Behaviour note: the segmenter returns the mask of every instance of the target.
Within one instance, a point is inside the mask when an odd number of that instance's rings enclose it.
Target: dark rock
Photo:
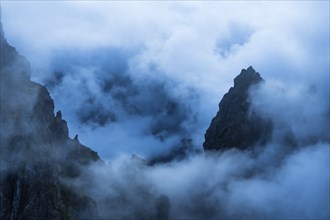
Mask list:
[[[54,103],[46,88],[37,83],[30,81],[30,67],[28,61],[16,51],[16,49],[8,44],[4,37],[1,24],[1,81],[1,97],[0,116],[1,120],[0,159],[1,163],[0,196],[1,207],[0,214],[0,219],[74,219],[82,216],[89,219],[95,218],[95,204],[91,198],[81,192],[77,192],[62,182],[62,178],[73,178],[79,176],[86,165],[100,161],[99,157],[96,152],[74,140],[70,139],[66,121],[62,119],[61,111],[54,116]]]
[[[3,25],[1,20],[0,22],[0,37],[1,43],[5,41],[6,41],[4,36]],[[1,13],[1,9],[0,12]],[[1,18],[1,14],[0,15]]]
[[[255,113],[250,111],[249,92],[250,88],[253,86],[263,82],[263,80],[258,72],[257,72],[250,66],[247,70],[243,69],[239,75],[234,80],[234,87],[230,88],[227,94],[225,94],[219,105],[219,110],[216,115],[212,120],[211,124],[207,130],[205,136],[205,141],[203,144],[204,150],[218,150],[235,147],[243,150],[251,146],[258,144],[265,144],[270,137],[272,124],[270,122],[263,119]]]
[[[161,220],[165,220],[169,219],[170,207],[170,201],[168,197],[168,196],[162,194],[157,198],[155,206],[156,206],[156,218],[154,219]]]
[[[79,142],[78,134],[76,134],[73,140],[77,142]]]
[[[62,115],[61,111],[58,111],[56,114],[55,118],[58,119],[62,119]]]

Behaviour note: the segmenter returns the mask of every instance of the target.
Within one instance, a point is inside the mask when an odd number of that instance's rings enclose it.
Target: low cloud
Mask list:
[[[115,219],[132,218],[154,218],[162,212],[160,219],[173,219],[177,218],[190,219],[281,219],[286,218],[309,219],[327,219],[329,215],[329,174],[329,153],[328,142],[308,146],[285,157],[278,166],[274,166],[276,162],[274,158],[270,160],[264,160],[267,149],[256,156],[255,152],[234,150],[224,152],[217,155],[193,156],[184,161],[148,167],[142,161],[125,157],[119,157],[108,165],[90,167],[86,172],[86,176],[69,183],[76,186],[78,190],[84,190],[95,199],[101,217],[106,218],[110,216]],[[158,210],[158,202],[162,203],[162,210]],[[271,144],[266,147],[272,148]]]
[[[147,123],[153,132],[149,134],[171,135],[177,131],[195,131],[191,136],[196,145],[201,147],[204,133],[216,111],[220,99],[232,84],[232,79],[244,68],[251,65],[268,81],[289,81],[294,84],[313,82],[319,88],[318,81],[327,80],[329,53],[329,22],[328,2],[233,2],[217,2],[199,3],[165,2],[160,4],[148,3],[106,2],[2,2],[2,14],[5,32],[9,42],[31,61],[33,80],[46,84],[55,100],[56,108],[62,111],[73,135],[78,132],[83,142],[99,151],[102,156],[114,155],[109,151],[116,148],[112,145],[128,145],[128,143],[113,142],[109,137],[119,135],[111,134],[103,137],[103,143],[93,142],[103,135],[99,132],[111,133],[112,125],[121,123],[121,118],[134,115],[131,125],[138,114],[144,118],[153,117],[151,121],[142,123],[141,129],[134,128],[135,132],[125,132],[131,137],[142,133],[141,142],[146,132],[140,132]],[[168,114],[166,107],[175,106],[175,114]],[[121,124],[123,132],[132,130]],[[330,91],[325,85],[324,92]],[[131,153],[136,152],[131,145]],[[151,148],[147,146],[143,151]]]
[[[308,219],[329,219],[329,39],[329,2],[193,2],[132,3],[124,2],[1,2],[4,28],[8,41],[31,61],[33,79],[46,85],[55,101],[57,110],[62,110],[64,119],[68,121],[71,134],[79,133],[80,141],[96,150],[110,164],[90,166],[79,178],[65,180],[66,184],[72,185],[91,196],[96,202],[100,216],[104,218],[163,219],[179,218],[194,219],[279,219],[287,218]],[[253,111],[274,124],[271,141],[265,146],[254,146],[253,150],[241,151],[234,149],[209,155],[193,154],[184,160],[150,166],[139,157],[130,158],[133,152],[146,159],[163,154],[187,141],[197,149],[201,149],[204,133],[216,111],[219,101],[232,85],[232,80],[242,69],[252,65],[267,82],[251,90],[250,97]]]

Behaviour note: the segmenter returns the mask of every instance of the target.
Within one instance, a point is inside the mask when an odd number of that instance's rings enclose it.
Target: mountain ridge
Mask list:
[[[210,125],[205,134],[205,140],[203,144],[204,150],[222,150],[230,148],[236,148],[244,150],[257,144],[263,145],[270,139],[272,127],[272,123],[260,117],[254,112],[250,111],[251,104],[249,100],[249,92],[252,87],[264,82],[264,80],[259,73],[254,70],[252,66],[251,66],[246,69],[242,69],[240,74],[234,78],[234,86],[229,89],[229,90],[223,97],[219,104],[219,109],[216,115],[212,120]]]
[[[1,107],[0,111],[1,119],[1,189],[0,198],[1,202],[0,219],[56,219],[77,218],[83,213],[84,217],[95,217],[95,202],[89,196],[76,192],[62,182],[63,178],[73,179],[80,175],[82,168],[90,164],[101,162],[97,153],[68,136],[68,129],[66,121],[62,119],[61,114],[54,115],[54,102],[47,89],[43,86],[30,80],[30,66],[26,58],[21,55],[5,40],[1,23]]]
[[[97,204],[91,196],[82,191],[77,192],[73,187],[66,184],[64,180],[74,180],[80,177],[81,173],[90,165],[103,163],[96,152],[80,143],[77,136],[73,139],[70,138],[67,123],[62,117],[61,110],[54,114],[54,101],[51,97],[46,87],[30,80],[31,71],[29,62],[12,47],[6,40],[1,26],[1,134],[1,191],[0,196],[1,204],[0,219],[94,219],[98,217]],[[221,150],[227,148],[235,147],[246,149],[249,145],[228,144],[228,141],[235,142],[227,136],[227,142],[217,137],[218,121],[223,124],[233,121],[235,130],[241,135],[241,117],[224,119],[223,112],[233,114],[238,113],[229,109],[242,108],[244,112],[238,112],[240,116],[246,117],[249,109],[248,96],[248,91],[251,86],[260,83],[263,78],[250,67],[246,70],[242,70],[241,74],[234,79],[234,85],[219,104],[219,111],[217,115],[212,121],[210,128],[206,131],[204,146],[205,151],[212,150]],[[160,156],[147,161],[142,160],[146,165],[151,166],[186,159],[189,155],[200,153],[193,148],[192,139],[183,139],[179,148]],[[168,197],[163,196],[160,202],[169,205]],[[221,147],[215,146],[211,143],[219,143]],[[247,124],[255,123],[255,119]],[[132,158],[140,160],[136,155]],[[260,130],[256,129],[257,136]],[[230,104],[232,99],[234,104]],[[223,142],[226,146],[222,147]]]

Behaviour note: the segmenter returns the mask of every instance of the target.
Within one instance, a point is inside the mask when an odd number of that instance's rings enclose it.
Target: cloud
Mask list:
[[[326,141],[330,141],[329,134],[329,102],[324,100],[329,100],[329,94],[319,89],[319,85],[299,84],[274,81],[264,83],[259,90],[252,92],[251,96],[253,109],[261,114],[265,118],[272,119],[274,126],[276,126],[278,130],[284,130],[283,133],[273,135],[282,135],[290,130],[295,137],[297,139],[304,142],[298,144],[304,144],[321,140]],[[318,83],[322,85],[323,81]]]
[[[302,219],[325,219],[329,217],[329,210],[327,206],[329,202],[329,151],[328,144],[319,144],[308,146],[287,156],[279,165],[274,167],[274,159],[262,162],[265,151],[259,155],[252,152],[233,150],[227,151],[217,155],[200,156],[194,156],[184,161],[175,162],[165,165],[159,165],[148,167],[142,161],[123,156],[112,161],[110,165],[93,166],[89,168],[84,176],[71,182],[78,189],[89,193],[96,201],[100,216],[106,218],[110,216],[117,219],[130,218],[153,218],[157,213],[157,201],[161,200],[165,203],[163,213],[171,219],[175,218],[192,219],[254,219],[258,218],[269,219],[297,218]]]
[[[111,165],[97,165],[89,167],[84,175],[66,182],[86,192],[96,201],[101,217],[126,218],[155,218],[220,219],[292,218],[307,219],[329,219],[329,214],[329,62],[329,1],[309,2],[156,2],[7,2],[1,2],[4,28],[8,41],[31,61],[33,79],[46,85],[55,101],[57,109],[61,109],[72,134],[79,133],[80,141],[97,150],[105,160],[111,160]],[[232,85],[234,77],[243,69],[252,65],[267,82],[251,90],[250,97],[253,111],[274,123],[272,139],[264,148],[256,145],[254,150],[242,151],[234,149],[213,155],[194,154],[184,160],[148,166],[141,160],[131,159],[131,154],[135,153],[146,158],[161,155],[191,139],[191,145],[200,149],[205,131],[216,111],[219,101]]]
[[[161,111],[151,124],[155,126],[162,121],[167,123],[154,129],[157,134],[160,127],[166,131],[175,131],[177,127],[193,126],[195,131],[193,138],[198,147],[202,145],[204,133],[217,108],[220,99],[232,84],[232,79],[244,68],[251,65],[268,81],[289,81],[293,83],[313,83],[318,87],[323,87],[324,93],[329,91],[329,85],[317,83],[327,79],[329,54],[329,18],[328,2],[210,2],[204,3],[166,2],[162,3],[106,2],[2,2],[2,13],[5,32],[8,40],[31,61],[33,79],[46,84],[51,91],[58,109],[62,110],[64,118],[68,120],[71,132],[80,134],[83,142],[96,148],[102,155],[106,144],[95,144],[89,141],[102,134],[95,134],[101,130],[96,129],[92,132],[84,133],[88,126],[103,127],[118,121],[118,112],[127,112],[142,111],[145,116],[155,111],[156,106],[165,109],[169,100],[179,105],[176,114],[170,117],[160,118],[167,114]],[[195,120],[185,123],[183,113],[194,114]],[[111,140],[104,136],[107,145],[111,145]],[[179,121],[174,127],[173,121]]]
[[[49,70],[56,73],[43,80],[55,99],[60,101],[56,107],[63,110],[64,116],[76,122],[77,126],[71,125],[72,135],[78,130],[83,142],[87,139],[87,143],[100,144],[103,149],[98,150],[102,153],[125,145],[131,147],[133,152],[136,145],[140,145],[146,135],[155,140],[154,145],[164,145],[166,139],[172,139],[176,138],[178,146],[183,138],[189,138],[193,131],[197,111],[192,108],[194,103],[198,103],[198,94],[193,88],[180,87],[181,83],[164,76],[152,78],[137,75],[129,72],[127,61],[129,54],[124,51],[111,48],[107,50],[92,50],[81,52],[78,56],[67,52],[57,52],[54,61]],[[109,134],[113,133],[114,124],[121,124],[122,132],[128,136],[140,135],[141,141],[136,141],[127,140],[120,135],[122,142],[114,146],[114,139],[118,140],[115,134],[91,143],[92,136],[99,136],[100,129]],[[174,140],[170,144],[175,145]],[[167,148],[159,147],[164,150]],[[71,91],[80,91],[74,93]]]
[[[167,86],[168,82],[160,82],[174,99],[174,103],[184,102],[187,95],[180,96],[191,89],[200,96],[199,101],[185,107],[194,109],[197,114],[195,143],[201,146],[203,134],[216,111],[216,107],[221,97],[232,84],[232,80],[241,69],[251,65],[267,80],[315,82],[326,78],[328,70],[329,51],[323,48],[329,48],[329,21],[328,2],[278,2],[274,3],[262,2],[232,3],[224,2],[194,3],[166,2],[159,4],[150,3],[102,2],[2,2],[4,28],[8,40],[32,62],[32,78],[40,82],[46,82],[50,89],[57,105],[62,111],[73,133],[81,132],[82,128],[89,125],[104,126],[117,120],[115,110],[118,106],[113,104],[106,95],[99,95],[113,87],[112,82],[117,81],[111,96],[126,107],[128,102],[136,102],[131,94],[141,89],[145,97],[149,88],[152,92],[163,90],[154,86],[141,86],[147,79],[159,81],[175,81],[175,87]],[[146,98],[145,106],[156,105],[155,99]],[[88,136],[84,141],[93,146],[90,135],[84,133],[79,137]],[[83,94],[68,92],[72,87]],[[98,106],[99,113],[89,106]],[[86,106],[81,112],[78,106]],[[125,87],[125,82],[134,86]],[[167,128],[171,127],[170,119]]]

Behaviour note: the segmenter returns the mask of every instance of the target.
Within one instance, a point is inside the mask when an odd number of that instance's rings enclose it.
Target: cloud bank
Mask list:
[[[149,167],[139,160],[132,159],[125,157],[118,158],[109,165],[95,166],[86,171],[86,175],[69,184],[73,185],[79,190],[87,191],[96,201],[101,218],[112,219],[138,218],[143,219],[155,218],[162,219],[327,219],[329,215],[329,147],[327,142],[308,146],[287,156],[279,165],[275,165],[278,159],[264,157],[268,155],[267,149],[256,156],[256,152],[243,152],[235,150],[227,151],[217,155],[209,155],[205,158],[201,156],[191,157],[185,161]]]
[[[4,1],[2,5],[4,28],[8,41],[32,62],[32,78],[37,81],[46,84],[55,100],[56,108],[62,110],[64,117],[68,122],[73,137],[77,132],[83,142],[99,151],[102,156],[110,158],[117,154],[116,149],[121,145],[123,152],[135,152],[146,156],[157,152],[156,148],[161,149],[169,149],[187,135],[180,135],[173,143],[161,142],[153,133],[168,135],[173,131],[189,132],[196,146],[200,146],[203,141],[203,134],[216,111],[216,107],[221,97],[232,84],[232,80],[242,68],[252,65],[267,80],[314,84],[327,79],[329,54],[329,8],[327,2],[232,2],[186,2],[143,3],[139,2],[15,2]],[[175,106],[175,113],[164,119],[167,109]],[[132,141],[127,142],[123,140],[122,136],[130,136]],[[126,121],[120,120],[122,112],[130,116],[125,115]],[[131,143],[144,143],[140,147]],[[135,111],[144,113],[131,115]],[[140,124],[141,128],[132,125]],[[329,86],[325,85],[325,93]]]
[[[173,2],[154,3],[138,2],[9,2],[1,2],[4,27],[8,41],[31,61],[33,79],[46,85],[70,127],[71,135],[78,132],[81,141],[97,150],[103,158],[112,163],[88,167],[85,174],[74,180],[65,180],[66,184],[88,193],[95,201],[101,218],[174,219],[329,219],[329,114],[329,2]],[[220,99],[232,84],[232,80],[241,69],[251,65],[259,72],[267,82],[251,90],[250,97],[252,105],[251,110],[274,123],[271,141],[265,146],[257,146],[247,151],[231,150],[208,155],[192,155],[184,160],[151,166],[130,155],[136,153],[146,158],[169,151],[189,139],[194,147],[201,149],[204,133],[216,111]]]

